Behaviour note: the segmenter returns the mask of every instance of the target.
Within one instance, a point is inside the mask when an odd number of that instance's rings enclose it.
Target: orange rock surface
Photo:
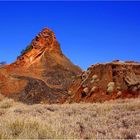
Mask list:
[[[133,62],[129,61],[124,62],[118,61],[114,61],[110,63],[99,64],[93,65],[86,70],[88,71],[84,71],[81,75],[77,76],[77,79],[74,81],[69,90],[70,96],[68,99],[69,102],[103,102],[103,101],[121,98],[134,98],[140,96],[140,63]]]
[[[93,65],[83,72],[79,67],[74,65],[62,52],[59,44],[55,36],[54,32],[47,28],[45,28],[34,38],[28,48],[22,52],[15,62],[9,65],[4,65],[0,67],[0,93],[4,95],[12,98],[16,100],[24,102],[29,104],[38,103],[53,103],[76,102],[103,102],[107,100],[112,100],[120,98],[137,98],[140,94],[140,63],[129,61],[124,62],[117,60],[110,63],[106,63]]]
[[[57,40],[56,39],[55,34],[50,30],[51,29],[45,28],[33,39],[30,45],[30,49],[26,50],[21,56],[17,58],[17,60],[13,63],[0,68],[0,93],[13,98],[20,101],[31,104],[34,103],[38,103],[42,102],[47,103],[61,103],[67,96],[67,89],[71,83],[72,79],[78,74],[81,73],[81,69],[77,66],[75,66],[62,52],[60,46]]]

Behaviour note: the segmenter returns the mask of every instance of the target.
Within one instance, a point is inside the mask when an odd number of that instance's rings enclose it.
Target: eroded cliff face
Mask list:
[[[140,94],[140,63],[132,62],[127,62],[116,61],[109,63],[99,64],[93,65],[90,67],[80,75],[77,78],[70,87],[69,92],[70,97],[68,99],[69,102],[82,102],[80,101],[89,102],[102,102],[108,100],[120,98],[127,98],[138,97]]]
[[[140,96],[140,63],[133,62],[129,61],[125,62],[119,61],[114,61],[110,63],[106,63],[93,65],[83,72],[79,67],[74,65],[63,53],[53,31],[47,28],[45,28],[33,39],[31,43],[17,59],[14,63],[0,67],[0,93],[4,95],[29,104],[38,103],[53,103],[76,102],[102,102],[108,100],[122,98],[134,98]]]
[[[16,100],[22,101],[29,104],[42,102],[45,103],[61,103],[67,98],[68,94],[67,90],[72,80],[77,74],[81,73],[81,69],[77,66],[75,66],[62,52],[60,46],[55,36],[54,32],[47,28],[45,28],[33,39],[30,45],[27,50],[25,50],[21,56],[19,56],[15,62],[9,65],[3,66],[5,67],[0,68],[0,93],[13,98]]]
[[[55,34],[50,29],[46,28],[42,30],[32,41],[27,50],[25,50],[25,52],[19,57],[18,58],[12,65],[17,66],[15,67],[20,66],[22,66],[27,68],[37,62],[37,60],[41,58],[45,53],[49,54],[51,53],[55,53],[55,55],[58,55],[63,56],[60,46],[57,40],[56,39]]]

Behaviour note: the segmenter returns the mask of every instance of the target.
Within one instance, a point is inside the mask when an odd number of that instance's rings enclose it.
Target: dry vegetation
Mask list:
[[[52,105],[45,105],[41,104],[33,105],[26,105],[21,103],[15,102],[11,99],[5,98],[2,96],[0,96],[0,138],[8,138],[12,139],[21,138],[25,139],[30,138],[35,138],[39,139],[44,138],[52,139],[51,138],[55,139],[62,138],[60,139],[73,138],[77,139],[79,138],[84,139],[105,138],[110,139],[108,138],[123,139],[132,139],[137,138],[140,134],[140,99],[130,99],[106,102],[101,104],[100,103],[88,104],[81,103],[79,104],[74,104]]]

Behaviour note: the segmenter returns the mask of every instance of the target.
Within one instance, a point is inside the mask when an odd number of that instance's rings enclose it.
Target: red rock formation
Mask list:
[[[59,44],[56,38],[54,33],[49,28],[45,28],[34,38],[29,46],[23,51],[21,56],[17,58],[15,62],[9,65],[3,65],[0,69],[0,93],[7,96],[23,102],[31,104],[34,103],[62,103],[66,101],[71,102],[82,102],[80,101],[89,102],[102,102],[108,100],[120,98],[125,98],[138,97],[140,93],[140,63],[131,61],[122,62],[118,60],[113,61],[112,63],[108,63],[92,65],[88,70],[82,73],[81,69],[73,64],[62,52]]]
[[[113,61],[112,63],[108,63],[92,65],[93,66],[89,67],[87,71],[85,71],[80,75],[77,78],[71,86],[69,90],[70,97],[68,98],[69,102],[78,102],[82,101],[87,102],[102,102],[108,100],[120,98],[125,98],[138,97],[140,94],[140,63],[138,63],[130,61],[125,62],[117,61]]]
[[[9,97],[28,103],[38,103],[42,102],[49,103],[58,103],[63,102],[64,99],[68,96],[67,91],[68,86],[70,85],[73,78],[75,76],[80,73],[81,73],[81,69],[78,67],[72,64],[69,59],[65,57],[65,56],[62,52],[59,44],[54,34],[50,29],[46,28],[45,28],[33,39],[30,45],[17,60],[13,63],[4,67],[0,68],[0,93],[1,93]]]
[[[57,55],[61,55],[61,56],[63,55],[58,42],[56,39],[55,35],[50,29],[46,28],[44,29],[34,38],[29,46],[29,49],[24,51],[26,52],[24,53],[18,58],[16,62],[11,65],[13,65],[17,67],[18,66],[22,66],[27,68],[33,64],[33,63],[37,61],[37,59],[41,58],[44,53],[56,53]]]

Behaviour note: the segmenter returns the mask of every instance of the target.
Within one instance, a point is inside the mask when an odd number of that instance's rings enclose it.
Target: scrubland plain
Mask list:
[[[41,104],[29,105],[13,101],[12,99],[6,98],[0,95],[0,138],[13,139],[19,138],[20,139],[28,139],[26,138],[35,139],[67,139],[92,139],[99,138],[99,139],[103,138],[110,139],[108,138],[119,139],[135,139],[139,137],[140,133],[140,98],[134,99],[129,99],[121,100],[121,99],[114,101],[110,101],[103,103],[95,103],[91,104],[89,103],[85,103],[75,104],[77,103],[69,104],[61,104],[63,105],[57,104],[49,105]]]

